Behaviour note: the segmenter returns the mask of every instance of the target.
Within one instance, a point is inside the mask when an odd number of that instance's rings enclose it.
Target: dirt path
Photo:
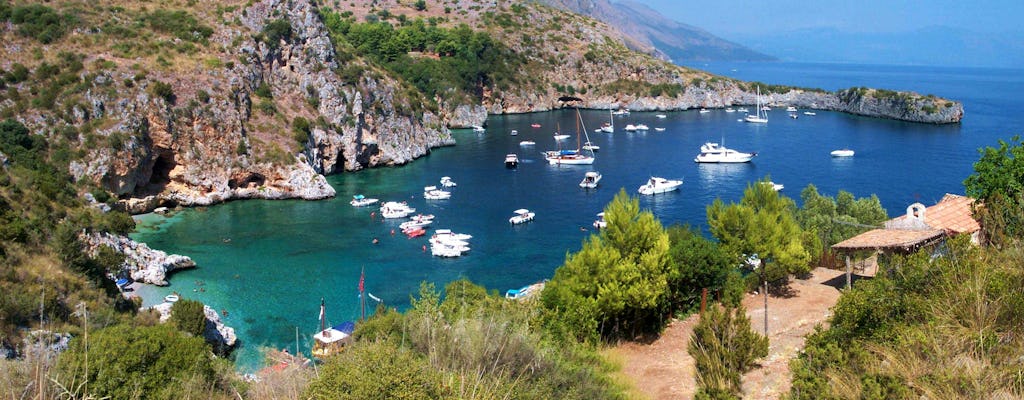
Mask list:
[[[794,280],[791,286],[795,293],[794,297],[784,298],[769,297],[768,305],[769,355],[762,361],[762,365],[743,377],[744,399],[775,399],[790,389],[789,361],[802,349],[805,335],[812,331],[815,325],[826,320],[839,296],[838,288],[846,283],[842,272],[820,268],[813,271],[808,280]],[[635,393],[643,395],[651,399],[688,399],[693,397],[695,391],[694,368],[693,360],[687,353],[686,349],[691,333],[699,318],[695,315],[683,320],[673,320],[661,336],[651,343],[628,342],[607,350],[610,357],[622,361],[622,373],[635,389]],[[742,301],[754,329],[760,332],[764,330],[764,297],[749,295]]]

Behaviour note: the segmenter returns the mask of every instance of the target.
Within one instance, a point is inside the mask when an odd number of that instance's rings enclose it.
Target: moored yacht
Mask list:
[[[638,193],[645,195],[651,195],[676,190],[684,182],[681,180],[671,180],[659,177],[654,177],[652,176],[647,183],[638,188]]]
[[[447,176],[443,176],[440,180],[440,184],[444,187],[453,187],[458,185],[455,182],[451,180],[451,178]]]
[[[603,212],[602,212],[597,214],[598,219],[593,222],[593,224],[594,228],[599,229],[603,229],[607,227],[607,222],[604,218],[605,213]]]
[[[843,148],[845,149],[839,149],[835,150],[830,153],[832,157],[851,157],[855,154],[854,150]]]
[[[590,171],[585,173],[583,180],[578,185],[583,188],[597,188],[598,184],[602,177],[600,173],[596,171]]]
[[[516,214],[509,219],[509,223],[514,225],[532,221],[536,214],[526,209],[518,209],[513,212]]]
[[[384,203],[380,208],[380,211],[383,218],[404,218],[415,212],[415,208],[410,208],[405,202],[393,202],[389,201]]]
[[[757,153],[747,153],[729,149],[716,143],[708,142],[700,147],[700,152],[693,161],[700,163],[742,163],[749,162]]]
[[[379,199],[373,198],[367,198],[361,194],[356,194],[350,202],[351,205],[355,207],[361,207],[371,205],[377,203]]]
[[[511,153],[512,154],[507,154],[505,158],[505,164],[506,168],[512,169],[517,168],[518,164],[518,158],[517,154]]]
[[[447,199],[451,197],[451,193],[450,192],[438,189],[436,186],[425,186],[424,189],[424,199],[435,200]]]

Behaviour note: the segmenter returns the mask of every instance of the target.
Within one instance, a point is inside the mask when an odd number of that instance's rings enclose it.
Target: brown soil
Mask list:
[[[840,271],[819,268],[814,270],[809,278],[792,280],[792,297],[769,297],[768,306],[769,355],[761,361],[761,366],[743,376],[743,397],[751,399],[776,399],[789,390],[790,382],[789,363],[803,347],[805,335],[811,332],[817,324],[825,322],[840,294],[839,289],[845,285],[845,275]],[[634,393],[643,395],[651,399],[691,399],[696,391],[694,363],[686,350],[690,336],[700,316],[694,315],[684,320],[673,320],[659,338],[650,343],[626,342],[608,350],[610,357],[621,361],[623,374],[634,389]],[[764,297],[750,294],[742,301],[753,328],[760,333],[764,328]]]

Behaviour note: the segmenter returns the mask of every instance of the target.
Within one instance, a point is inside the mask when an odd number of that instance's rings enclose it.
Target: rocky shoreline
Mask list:
[[[80,236],[89,255],[95,255],[101,246],[108,246],[115,251],[126,256],[122,267],[134,281],[161,286],[168,285],[167,278],[168,274],[174,271],[196,267],[195,263],[190,257],[174,254],[169,255],[163,251],[152,249],[144,243],[137,242],[127,237],[108,233],[88,233]]]

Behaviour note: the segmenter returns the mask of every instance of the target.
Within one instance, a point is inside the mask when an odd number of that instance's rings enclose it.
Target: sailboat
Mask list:
[[[757,87],[756,108],[756,115],[749,114],[745,116],[744,121],[752,123],[768,123],[767,113],[761,105],[760,98],[759,86]]]
[[[549,163],[554,165],[558,164],[581,165],[587,165],[592,164],[595,160],[595,154],[593,150],[589,150],[589,155],[583,153],[580,138],[580,127],[582,123],[582,117],[577,107],[576,111],[577,115],[576,123],[577,125],[577,148],[574,150],[557,150],[544,152],[543,154]],[[585,124],[582,128],[584,135],[586,135]],[[587,136],[587,142],[590,142],[588,134]]]
[[[321,298],[321,303],[319,321],[320,319],[320,330],[313,337],[314,341],[311,353],[315,357],[321,359],[338,353],[343,350],[346,346],[352,342],[352,333],[355,327],[353,321],[347,321],[335,326],[328,327],[326,323],[326,306],[325,299]]]
[[[614,125],[613,112],[609,109],[609,123],[603,123],[601,127],[596,130],[597,132],[614,133]]]

